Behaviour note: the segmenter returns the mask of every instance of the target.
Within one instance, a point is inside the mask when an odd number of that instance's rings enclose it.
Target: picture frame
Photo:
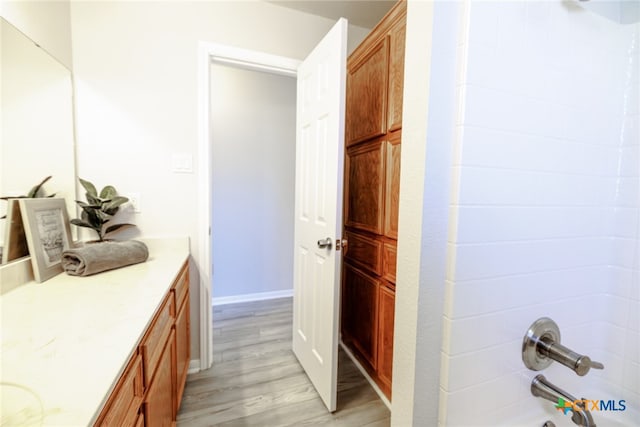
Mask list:
[[[70,227],[65,200],[61,198],[36,198],[34,199],[19,199],[20,207],[28,248],[31,255],[34,277],[37,282],[41,283],[62,272],[61,260],[63,251],[72,247]]]
[[[2,254],[1,264],[5,264],[11,261],[19,259],[29,255],[29,250],[28,248],[18,199],[7,199],[7,212],[5,220],[4,248]]]

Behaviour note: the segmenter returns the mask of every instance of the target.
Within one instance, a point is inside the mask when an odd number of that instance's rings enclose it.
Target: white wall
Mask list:
[[[299,59],[303,59],[332,26],[331,20],[258,1],[228,1],[188,2],[171,1],[167,2],[74,2],[70,10],[73,34],[73,58],[76,89],[78,175],[99,185],[112,184],[122,193],[140,192],[141,212],[130,219],[138,225],[137,232],[146,236],[187,235],[191,240],[191,252],[197,259],[200,240],[206,237],[198,234],[198,200],[208,195],[197,194],[198,177],[204,172],[197,170],[198,89],[197,50],[199,41],[223,44]],[[199,326],[196,321],[199,302],[197,270],[193,270],[192,306],[192,354],[198,355]],[[194,173],[172,173],[172,156],[175,152],[194,155]],[[350,46],[356,46],[368,30],[350,27]]]
[[[464,13],[458,79],[461,107],[457,123],[458,135],[452,168],[456,184],[452,196],[444,324],[443,353],[440,384],[441,426],[516,425],[515,417],[530,413],[541,423],[556,410],[551,403],[530,395],[529,384],[535,373],[526,369],[521,359],[521,340],[530,323],[547,315],[559,323],[565,344],[604,363],[606,369],[583,378],[556,363],[544,371],[548,379],[571,393],[595,399],[626,399],[629,408],[640,405],[638,345],[638,219],[639,170],[638,151],[638,24],[623,26],[589,12],[572,2],[514,2],[469,2]],[[611,414],[611,418],[632,425],[632,411]]]
[[[72,69],[71,35],[70,10],[70,0],[39,1],[21,0],[0,0],[0,15],[6,19],[33,40],[69,69]]]
[[[211,73],[212,185],[213,216],[212,221],[212,250],[214,263],[212,292],[213,298],[292,290],[293,266],[293,231],[295,160],[296,78],[212,64]]]

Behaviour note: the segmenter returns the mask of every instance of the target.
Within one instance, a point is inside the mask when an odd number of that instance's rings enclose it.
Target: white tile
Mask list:
[[[452,357],[446,356],[449,372],[446,390],[450,392],[460,390],[481,383],[489,381],[500,376],[521,370],[523,364],[521,356],[522,338],[508,343]]]
[[[462,167],[459,179],[459,203],[466,205],[492,205],[567,206],[600,206],[613,204],[615,197],[614,189],[616,182],[616,177],[607,177],[580,175],[566,175],[502,169],[467,167]]]
[[[628,238],[624,238],[610,237],[611,253],[610,265],[617,266],[628,269],[632,269],[637,262],[637,257],[639,256],[636,249],[636,244],[637,240]]]
[[[640,174],[640,145],[630,145],[626,146],[623,146],[620,151],[620,175],[628,177],[638,177]]]
[[[494,242],[536,239],[572,238],[606,236],[609,229],[610,222],[607,217],[608,210],[597,207],[557,207],[477,206],[462,206],[456,211],[457,225],[457,242],[462,243]]]
[[[483,383],[466,389],[451,393],[446,392],[448,403],[446,411],[446,425],[450,427],[488,426],[494,426],[496,421],[491,417],[491,413],[503,405],[514,404],[518,402],[522,386],[517,373],[499,377],[489,382]]]
[[[616,206],[615,208],[611,209],[608,218],[608,223],[607,228],[610,235],[616,237],[633,238],[638,239],[638,228],[640,225],[640,208],[632,207],[626,207]]]
[[[463,165],[472,166],[482,166],[548,172],[585,174],[592,175],[613,175],[617,174],[619,151],[614,147],[604,147],[591,144],[577,143],[573,141],[513,132],[500,131],[468,125],[465,130],[461,161]]]
[[[632,362],[635,363],[640,363],[640,331],[628,329],[625,332],[625,341],[626,345],[624,358],[626,363]]]
[[[503,277],[459,282],[450,285],[447,292],[451,294],[450,306],[447,316],[453,319],[492,313],[504,310],[546,303],[551,301],[571,299],[578,295],[600,294],[608,282],[612,274],[607,267],[585,267],[587,268],[561,270]]]
[[[611,265],[607,267],[607,275],[609,276],[606,282],[607,284],[607,293],[621,297],[630,299],[632,294],[632,286],[634,279],[634,271]]]
[[[583,239],[563,239],[509,242],[482,244],[469,244],[457,245],[455,265],[455,280],[470,280],[562,269],[602,265],[606,263],[608,246],[606,239],[598,238],[585,238]]]
[[[633,207],[640,207],[640,177],[636,176],[634,177],[623,177],[619,178],[618,183],[616,199],[618,206]]]

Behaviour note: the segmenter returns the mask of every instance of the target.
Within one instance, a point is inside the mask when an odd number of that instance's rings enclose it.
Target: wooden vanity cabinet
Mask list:
[[[171,426],[175,423],[186,380],[190,355],[189,304],[189,265],[187,260],[182,267],[176,279],[170,288],[136,348],[133,355],[96,421],[96,426]]]
[[[345,136],[344,229],[344,235],[348,243],[343,253],[341,338],[386,396],[391,398],[394,316],[395,312],[396,262],[398,227],[404,62],[404,52],[406,25],[406,1],[399,1],[348,58],[347,69]]]

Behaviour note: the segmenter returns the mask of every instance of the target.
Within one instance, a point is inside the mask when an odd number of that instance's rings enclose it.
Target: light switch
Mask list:
[[[174,153],[172,157],[172,171],[175,173],[193,173],[193,157],[191,153]]]

